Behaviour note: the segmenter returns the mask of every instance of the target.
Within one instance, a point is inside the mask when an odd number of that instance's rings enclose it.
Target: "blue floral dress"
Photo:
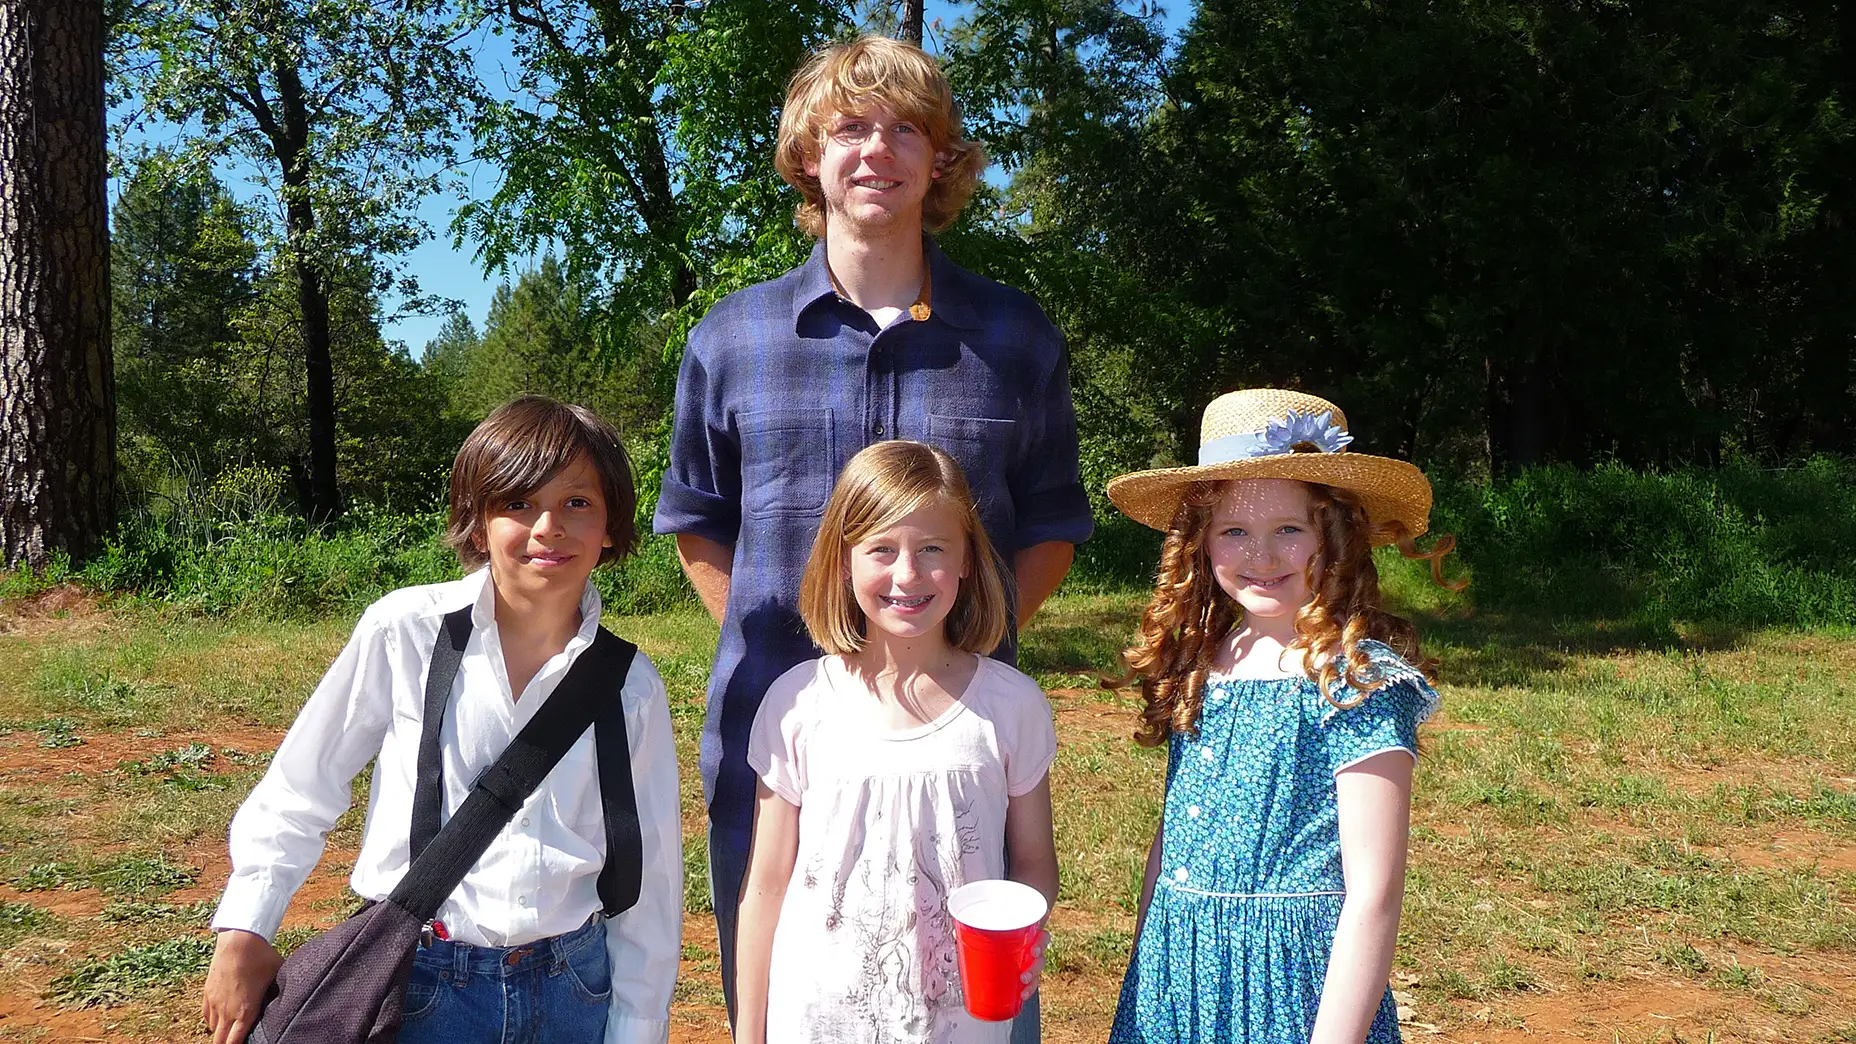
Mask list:
[[[1110,1038],[1111,1044],[1225,1044],[1306,1044],[1313,1029],[1344,893],[1334,774],[1374,754],[1398,747],[1416,753],[1417,727],[1437,707],[1437,695],[1420,674],[1379,641],[1362,641],[1376,671],[1370,693],[1356,708],[1336,709],[1306,677],[1257,680],[1211,676],[1196,736],[1176,734],[1170,739],[1160,873],[1124,984]],[[1396,1008],[1388,988],[1366,1039],[1369,1044],[1397,1044]],[[1334,695],[1344,703],[1359,697],[1356,690],[1341,688]]]

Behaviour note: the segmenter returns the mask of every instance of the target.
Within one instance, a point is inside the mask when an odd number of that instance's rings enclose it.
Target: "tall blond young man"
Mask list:
[[[795,73],[783,111],[775,164],[802,196],[797,223],[820,241],[800,268],[722,299],[692,332],[679,376],[670,462],[665,472],[653,528],[676,535],[682,566],[722,630],[710,683],[700,761],[710,819],[709,863],[728,1005],[733,1012],[735,914],[751,841],[756,778],[745,757],[749,730],[766,687],[788,669],[817,655],[797,611],[799,580],[832,483],[847,459],[872,442],[901,437],[933,444],[955,456],[970,480],[988,536],[1016,575],[1016,623],[1024,624],[1069,571],[1074,546],[1093,532],[1087,499],[1079,478],[1075,424],[1061,336],[1030,297],[952,265],[928,234],[950,225],[973,192],[987,159],[979,145],[964,139],[951,89],[935,61],[911,44],[869,35],[822,50]],[[1014,1043],[1038,1039],[1037,1011],[1031,1007],[1014,1028]],[[1016,644],[1009,640],[995,656],[1012,662]]]

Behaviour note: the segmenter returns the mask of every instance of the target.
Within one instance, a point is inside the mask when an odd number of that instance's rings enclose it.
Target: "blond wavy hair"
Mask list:
[[[839,476],[825,510],[800,582],[799,613],[814,643],[826,653],[849,656],[861,651],[867,640],[867,621],[851,590],[847,557],[850,548],[922,507],[936,504],[950,509],[959,520],[965,536],[968,572],[943,623],[946,639],[954,648],[989,655],[1007,634],[1008,607],[1003,567],[982,525],[964,473],[952,457],[940,449],[912,441],[892,440],[873,444],[852,457]]]
[[[923,223],[927,231],[939,231],[952,224],[974,191],[988,158],[981,144],[965,139],[959,109],[947,80],[935,59],[913,44],[877,35],[865,35],[825,47],[813,55],[791,78],[780,122],[775,155],[775,168],[804,198],[794,214],[801,230],[819,239],[825,233],[825,201],[819,178],[806,173],[806,164],[820,157],[829,121],[837,114],[857,114],[880,104],[890,108],[898,118],[918,125],[926,134],[935,152],[938,176],[924,200]]]
[[[1454,548],[1454,538],[1443,534],[1429,551],[1418,551],[1407,526],[1372,522],[1354,495],[1337,488],[1307,482],[1317,547],[1306,568],[1311,600],[1295,615],[1296,636],[1288,648],[1304,651],[1305,670],[1331,704],[1346,709],[1361,700],[1343,701],[1333,694],[1341,681],[1364,694],[1374,677],[1369,657],[1357,647],[1365,639],[1382,641],[1428,678],[1434,678],[1435,661],[1421,655],[1416,629],[1409,621],[1383,610],[1372,548],[1375,540],[1393,544],[1407,559],[1429,559],[1434,581],[1456,591],[1465,585],[1444,580],[1440,560]],[[1228,490],[1229,482],[1198,482],[1188,489],[1165,535],[1152,598],[1141,616],[1138,642],[1122,652],[1123,675],[1103,679],[1104,688],[1120,689],[1138,680],[1145,704],[1136,742],[1156,747],[1174,733],[1194,733],[1203,707],[1203,687],[1222,643],[1241,619],[1241,607],[1216,583],[1206,548],[1213,508]]]

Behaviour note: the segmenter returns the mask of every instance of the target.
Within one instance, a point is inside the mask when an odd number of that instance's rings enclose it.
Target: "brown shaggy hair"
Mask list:
[[[886,105],[901,119],[917,124],[927,135],[937,156],[936,167],[940,174],[924,199],[923,226],[930,232],[939,231],[951,225],[973,193],[988,159],[982,145],[964,138],[959,107],[936,60],[911,43],[876,35],[866,35],[828,46],[814,54],[792,77],[781,117],[775,155],[776,170],[804,197],[795,214],[800,230],[819,239],[825,234],[825,205],[820,180],[805,171],[806,162],[819,159],[829,121],[837,114],[857,114],[877,104]]]
[[[875,443],[856,454],[841,472],[827,505],[802,577],[799,595],[799,612],[813,641],[827,653],[848,656],[860,651],[866,642],[867,621],[850,588],[846,556],[851,547],[929,503],[937,503],[954,511],[965,533],[968,571],[943,625],[950,646],[986,655],[994,650],[1006,635],[1009,611],[1002,565],[981,523],[966,479],[957,462],[943,450],[912,441],[894,440]]]
[[[1102,680],[1105,688],[1122,688],[1138,679],[1145,703],[1137,742],[1151,747],[1161,744],[1174,732],[1194,733],[1202,708],[1204,683],[1222,642],[1241,620],[1241,607],[1217,585],[1205,547],[1213,509],[1228,489],[1227,482],[1203,482],[1188,489],[1164,539],[1153,596],[1141,617],[1138,642],[1122,652],[1123,675]],[[1304,649],[1307,674],[1335,707],[1352,707],[1333,696],[1334,685],[1343,681],[1361,691],[1368,687],[1370,661],[1357,644],[1370,637],[1386,644],[1428,677],[1434,677],[1435,661],[1422,656],[1413,624],[1381,609],[1378,577],[1371,553],[1375,539],[1394,544],[1407,559],[1429,559],[1435,582],[1458,591],[1467,583],[1444,581],[1440,560],[1455,546],[1453,537],[1443,534],[1430,551],[1420,552],[1404,525],[1372,523],[1356,497],[1341,489],[1308,483],[1317,547],[1306,568],[1311,601],[1297,613],[1291,649]]]
[[[636,498],[631,465],[615,428],[585,407],[561,403],[542,396],[522,396],[496,409],[468,435],[456,456],[451,474],[449,516],[446,539],[468,572],[486,564],[489,555],[480,544],[491,506],[531,495],[582,456],[598,473],[607,509],[607,532],[612,546],[601,549],[600,564],[617,560],[632,552],[637,542],[635,522]]]

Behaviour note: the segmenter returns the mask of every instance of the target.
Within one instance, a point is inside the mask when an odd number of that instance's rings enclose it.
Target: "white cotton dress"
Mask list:
[[[767,1027],[769,1044],[916,1044],[922,1042],[1006,1044],[1010,1023],[978,1022],[963,1010],[946,895],[963,883],[1004,877],[1004,830],[1008,796],[1026,795],[1044,779],[1055,756],[1056,740],[1048,702],[1034,681],[1010,666],[983,657],[966,693],[934,722],[904,731],[885,730],[875,722],[875,698],[838,657],[826,657],[796,666],[769,687],[749,740],[749,763],[773,792],[800,808],[798,852],[773,941]]]

